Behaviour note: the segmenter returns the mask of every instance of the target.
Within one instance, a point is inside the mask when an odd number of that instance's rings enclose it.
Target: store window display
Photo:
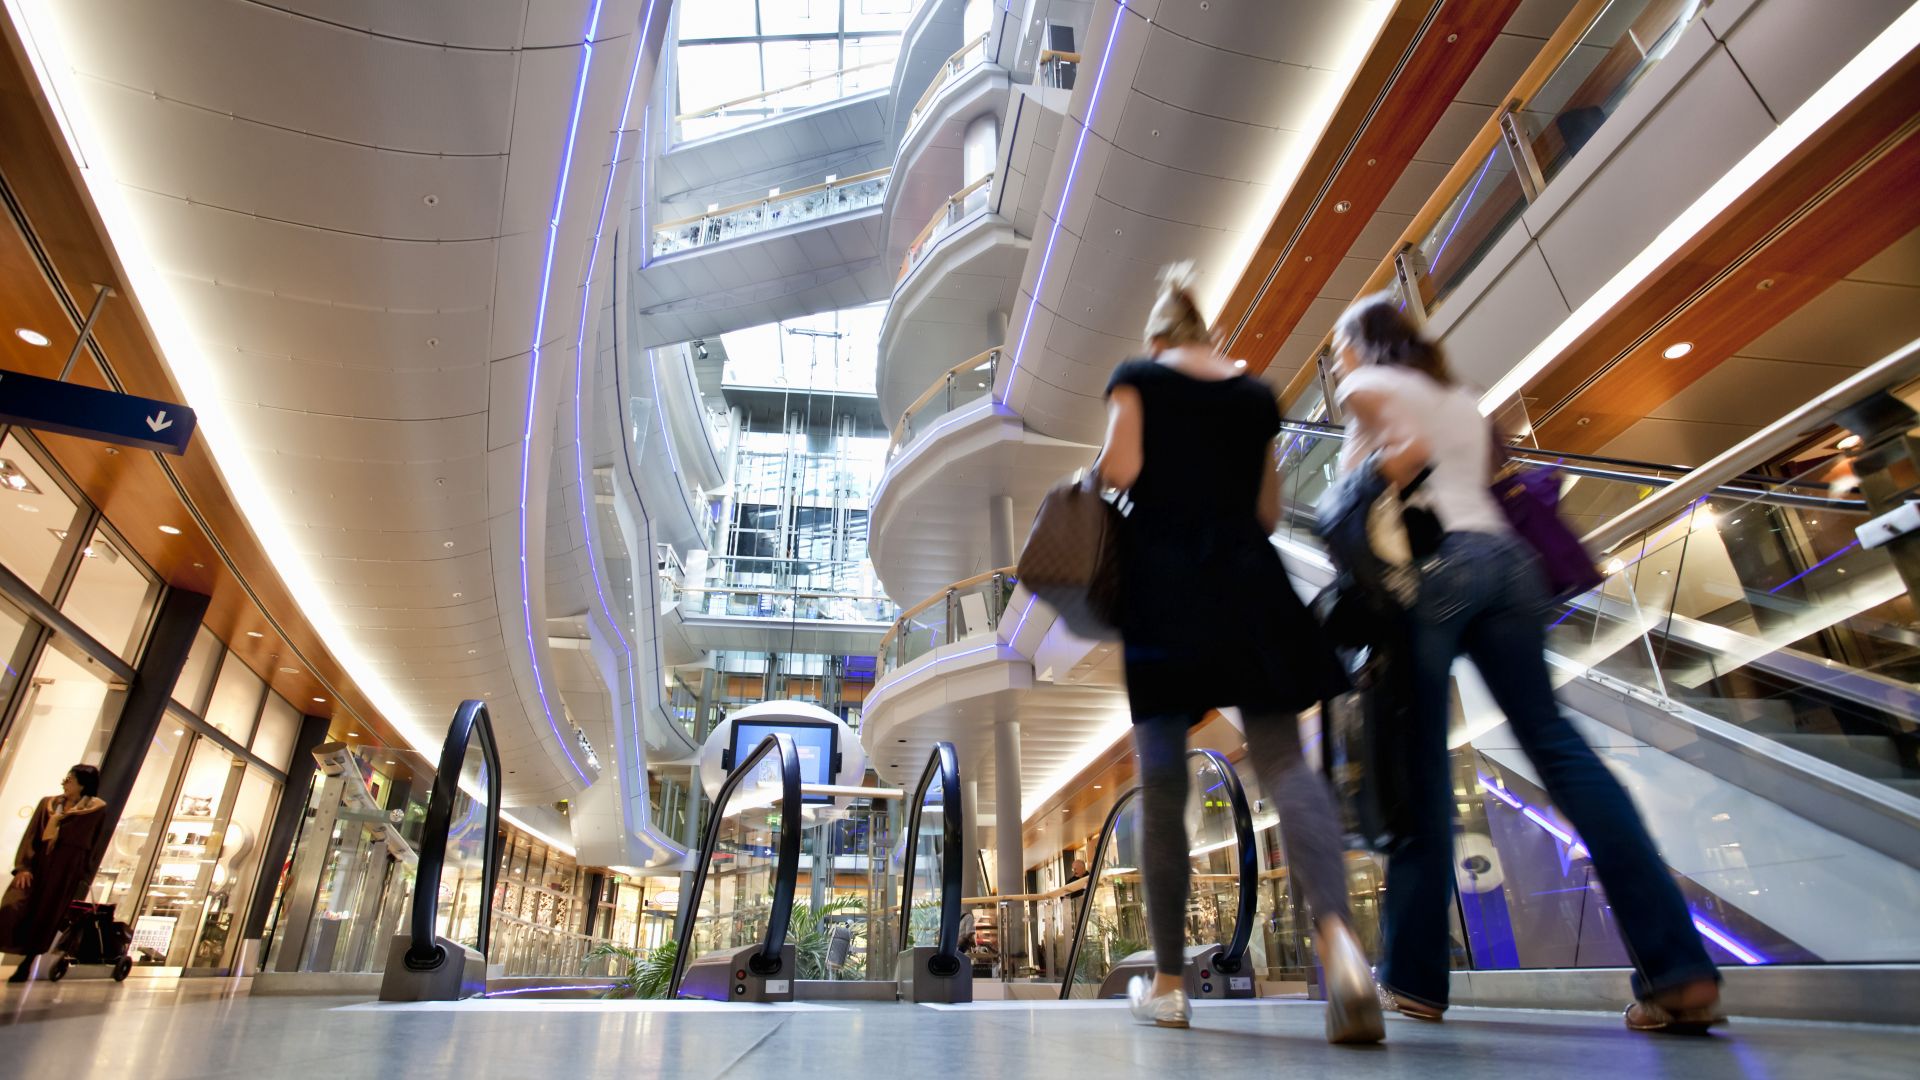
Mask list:
[[[13,851],[20,841],[30,819],[54,782],[75,762],[98,766],[124,699],[124,688],[110,681],[97,663],[71,654],[70,647],[57,638],[48,641],[24,682],[24,695],[4,742],[0,744],[0,851]]]

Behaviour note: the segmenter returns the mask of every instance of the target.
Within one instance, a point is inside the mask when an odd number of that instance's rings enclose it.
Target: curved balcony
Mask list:
[[[988,173],[949,196],[908,245],[896,278],[896,285],[904,281],[910,272],[917,267],[933,244],[971,216],[988,210],[991,199],[994,174]]]
[[[1002,347],[995,347],[959,363],[935,380],[922,395],[906,408],[892,430],[886,457],[889,463],[919,435],[931,433],[941,417],[951,414],[955,409],[988,396],[998,374],[1002,351]]]
[[[1016,584],[1013,567],[1005,567],[946,585],[900,615],[880,646],[876,684],[866,699],[860,735],[873,767],[887,783],[909,783],[935,742],[952,742],[970,779],[980,778],[982,800],[990,796],[995,778],[992,747],[995,727],[1002,719],[1022,721],[1023,801],[1030,803],[1052,791],[1076,771],[1091,746],[1106,747],[1130,723],[1119,678],[1117,643],[1084,642],[1058,632],[1040,633],[1047,610]]]
[[[984,32],[950,55],[937,71],[933,80],[909,113],[906,132],[912,132],[945,88],[957,82],[962,74],[973,67],[987,62],[986,49],[988,34]]]

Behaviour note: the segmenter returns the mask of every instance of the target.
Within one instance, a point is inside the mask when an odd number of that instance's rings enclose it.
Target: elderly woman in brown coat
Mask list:
[[[46,951],[56,936],[71,902],[84,892],[104,825],[106,803],[98,797],[99,771],[94,765],[76,764],[63,779],[61,793],[41,800],[31,818],[14,859],[12,881],[0,903],[0,949],[26,957],[9,981],[26,982],[34,956]]]

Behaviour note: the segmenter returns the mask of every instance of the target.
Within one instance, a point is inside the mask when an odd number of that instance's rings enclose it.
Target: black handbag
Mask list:
[[[1121,595],[1121,530],[1124,518],[1117,506],[1100,492],[1096,473],[1089,471],[1084,477],[1060,483],[1043,498],[1015,569],[1018,581],[1054,609],[1074,635],[1095,640],[1116,640],[1119,635]]]

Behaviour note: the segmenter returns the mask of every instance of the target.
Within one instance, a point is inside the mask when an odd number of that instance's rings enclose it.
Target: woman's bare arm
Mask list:
[[[1096,461],[1095,468],[1103,484],[1121,490],[1129,490],[1139,477],[1144,461],[1142,401],[1136,387],[1125,384],[1113,387],[1108,398],[1108,422],[1104,445]]]

